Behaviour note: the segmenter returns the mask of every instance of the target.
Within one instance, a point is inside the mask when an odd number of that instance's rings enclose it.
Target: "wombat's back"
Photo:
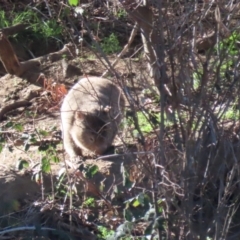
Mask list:
[[[119,88],[109,80],[104,78],[96,77],[87,77],[89,78],[84,78],[74,85],[72,89],[69,92],[64,101],[64,107],[66,107],[70,110],[76,110],[84,112],[88,112],[92,114],[99,115],[106,107],[111,106],[110,113],[110,117],[113,113],[114,115],[113,111],[118,112],[123,105],[124,107],[124,99]]]
[[[79,149],[86,149],[99,154],[103,153],[111,144],[118,130],[118,126],[122,117],[122,113],[125,103],[125,101],[120,89],[110,81],[106,79],[97,77],[82,78],[77,84],[75,84],[64,99],[61,109],[61,114],[63,130],[64,145],[67,152],[72,156],[78,155],[80,151]],[[105,132],[101,136],[100,132]],[[94,139],[94,141],[90,140],[88,139]]]

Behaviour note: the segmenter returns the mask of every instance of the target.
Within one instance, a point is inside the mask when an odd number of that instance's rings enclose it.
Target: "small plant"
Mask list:
[[[1,9],[0,14],[0,28],[3,28],[11,26],[10,25],[10,23],[6,16],[5,11],[2,11]]]
[[[193,89],[196,90],[200,87],[201,80],[202,76],[202,70],[201,73],[198,71],[195,72],[193,72]]]
[[[93,177],[99,170],[98,166],[94,165],[86,165],[84,170],[85,174],[86,177],[90,179],[90,178],[94,178]]]
[[[120,48],[119,42],[117,36],[113,33],[108,37],[104,38],[102,43],[101,44],[101,48],[103,49],[104,53],[109,54],[115,53],[119,51],[120,51],[121,47]]]
[[[154,128],[155,124],[158,124],[160,121],[160,114],[148,113],[150,114],[146,113],[139,112],[138,111],[137,116],[141,130],[144,133],[150,133]]]
[[[0,133],[0,153],[1,153],[4,147],[6,141],[3,133]],[[0,130],[1,132],[1,128]]]
[[[43,37],[47,39],[47,38],[54,37],[58,37],[60,36],[62,32],[62,27],[55,21],[57,20],[49,20],[47,21],[42,24],[41,31]]]
[[[126,9],[119,9],[116,14],[117,18],[120,19],[126,18],[127,14],[128,13],[124,10]]]
[[[235,110],[234,107],[229,107],[225,113],[223,115],[223,119],[230,120],[234,120],[238,121],[239,120],[240,112],[239,110]]]
[[[41,141],[41,144],[38,149],[42,154],[41,161],[40,165],[41,167],[40,171],[36,171],[32,176],[32,179],[37,182],[41,182],[41,178],[42,178],[41,174],[44,173],[50,173],[51,171],[51,163],[59,163],[59,158],[57,155],[56,148],[56,144],[49,141]],[[21,163],[24,164],[24,163],[25,162]]]
[[[145,222],[146,224],[144,228],[141,228],[141,231],[145,238],[139,238],[141,239],[148,239],[147,237],[151,236],[154,240],[157,235],[157,230],[163,233],[166,231],[166,221],[162,215],[163,209],[162,205],[164,201],[160,200],[157,203],[157,209],[154,208],[152,204],[148,195],[144,193],[141,193],[136,196],[126,201],[125,200],[124,219],[124,223],[118,226],[118,227],[113,235],[111,235],[112,239],[133,239],[132,233],[134,232],[134,230],[138,225],[139,221]],[[156,210],[158,213],[156,218]],[[134,238],[134,239],[138,239],[138,238]]]
[[[234,31],[228,39],[224,39],[224,40],[220,42],[219,46],[219,50],[224,51],[222,50],[227,50],[228,55],[235,56],[239,54],[239,50],[236,44],[240,39],[240,34],[238,32]]]
[[[112,230],[108,231],[110,230],[103,226],[99,226],[97,227],[99,232],[98,237],[100,239],[106,239],[110,236],[114,234],[114,231]]]
[[[13,11],[8,15],[6,15],[4,11],[0,11],[0,26],[1,28],[22,23],[28,23],[30,27],[28,30],[23,33],[19,33],[12,37],[14,38],[14,39],[19,41],[23,39],[25,41],[26,39],[30,39],[33,41],[40,40],[45,40],[46,43],[50,38],[58,38],[62,36],[63,30],[62,26],[58,24],[57,20],[53,19],[52,19],[45,21],[41,19],[35,11],[29,10],[25,10],[27,11],[19,12],[13,12]]]
[[[13,19],[12,20],[12,25],[15,25],[21,23],[24,23],[22,22],[31,24],[38,23],[40,21],[36,13],[36,12],[29,10],[26,11],[18,13],[12,12],[12,14],[11,14]]]
[[[45,158],[48,159],[55,163],[58,163],[59,162],[59,158],[57,157],[56,148],[56,144],[54,143],[49,142],[51,141],[43,141],[41,145],[40,147],[39,145],[39,151],[45,153],[43,154],[47,157]]]
[[[83,206],[91,207],[95,207],[95,199],[91,197],[88,197],[87,200],[86,199],[83,203]]]
[[[20,157],[17,162],[16,167],[17,170],[21,170],[29,167],[29,162],[27,160],[23,159]]]
[[[79,0],[68,0],[69,5],[72,6],[77,6],[79,2]]]

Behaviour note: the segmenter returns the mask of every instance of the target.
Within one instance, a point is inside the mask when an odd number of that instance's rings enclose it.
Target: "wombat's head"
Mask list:
[[[75,120],[71,130],[71,135],[73,140],[78,147],[83,148],[95,153],[96,154],[103,154],[107,149],[111,143],[109,143],[108,135],[111,130],[108,123],[105,122],[98,117],[93,115],[87,114],[80,112],[76,112],[75,115]]]

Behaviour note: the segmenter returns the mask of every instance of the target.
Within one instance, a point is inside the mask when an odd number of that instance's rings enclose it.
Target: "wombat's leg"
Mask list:
[[[64,132],[63,140],[64,146],[64,148],[67,152],[71,158],[74,158],[78,156],[82,156],[82,152],[80,148],[77,147],[73,141],[69,132],[65,131]]]
[[[71,158],[74,158],[80,155],[80,156],[82,155],[82,151],[76,146],[71,136],[71,132],[72,122],[72,116],[71,116],[68,114],[62,114],[62,128],[63,140],[64,148]]]

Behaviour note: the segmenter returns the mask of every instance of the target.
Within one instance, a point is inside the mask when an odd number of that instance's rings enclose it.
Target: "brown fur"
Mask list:
[[[118,130],[118,127],[122,118],[122,113],[125,103],[124,97],[118,87],[110,81],[106,79],[97,77],[88,77],[82,79],[76,84],[72,88],[64,99],[61,109],[61,114],[64,148],[71,157],[75,157],[82,154],[82,149],[88,150],[97,154],[103,154],[111,145]]]

